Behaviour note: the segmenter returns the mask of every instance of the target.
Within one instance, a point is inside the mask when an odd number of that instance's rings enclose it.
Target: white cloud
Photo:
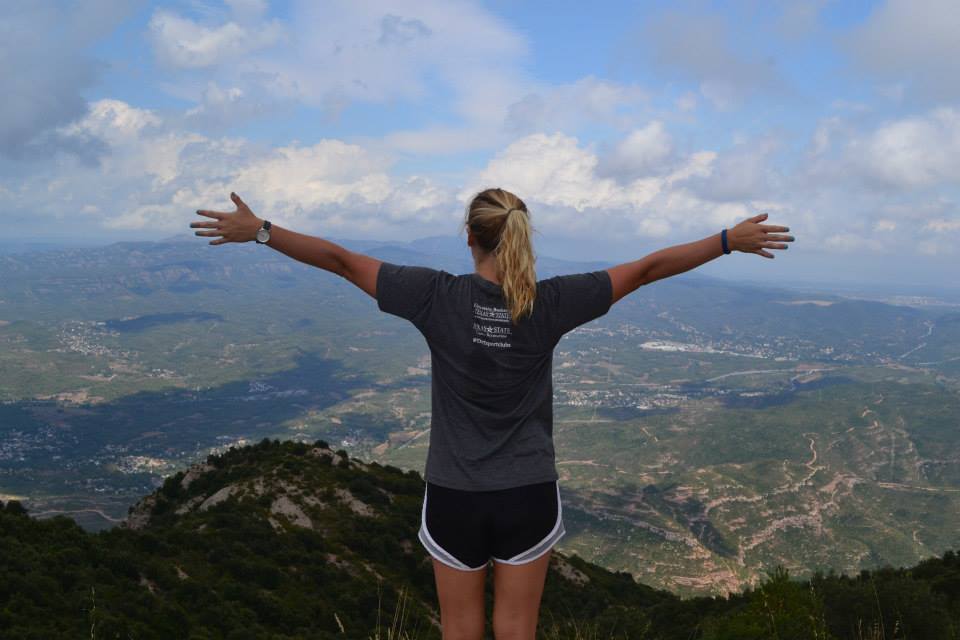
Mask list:
[[[754,140],[744,141],[736,145],[730,152],[721,154],[711,168],[709,176],[695,177],[687,182],[687,186],[703,199],[721,202],[726,201],[751,201],[770,197],[781,189],[783,180],[774,165],[775,153],[781,149],[781,143],[777,138],[767,135]]]
[[[926,223],[923,228],[925,230],[941,233],[956,231],[960,231],[960,217],[952,219],[941,219],[931,220]]]
[[[89,115],[68,127],[71,133],[101,136],[110,146],[99,168],[66,162],[34,172],[14,189],[0,189],[0,208],[9,211],[30,211],[34,219],[62,220],[62,230],[99,228],[117,231],[137,231],[154,233],[187,232],[198,208],[233,210],[227,195],[236,190],[249,204],[281,225],[290,225],[306,232],[320,228],[351,234],[371,233],[376,237],[414,237],[436,232],[437,225],[450,223],[449,232],[454,233],[452,194],[426,176],[393,176],[393,158],[340,140],[323,140],[311,145],[292,144],[267,150],[240,138],[216,138],[171,130],[156,113],[114,99],[93,102]]]
[[[746,97],[757,91],[783,90],[784,84],[774,59],[746,49],[753,44],[733,39],[731,26],[726,19],[716,15],[687,13],[676,10],[668,10],[645,19],[637,39],[651,63],[673,77],[679,77],[695,83],[703,96],[721,110],[728,110],[740,105]]]
[[[846,151],[850,164],[858,168],[866,178],[877,184],[894,189],[911,189],[960,182],[960,111],[947,107],[935,109],[926,114],[908,117],[885,123],[865,136],[852,139]]]
[[[493,74],[489,77],[473,75],[458,101],[459,111],[466,116],[463,125],[432,125],[418,129],[394,131],[384,137],[383,142],[387,148],[403,153],[453,154],[482,149],[490,150],[504,147],[520,135],[544,131],[575,131],[584,125],[601,124],[617,128],[629,128],[638,118],[637,111],[648,107],[649,94],[638,85],[624,85],[588,76],[567,84],[547,85],[531,81],[521,82],[510,74],[502,75]]]
[[[829,117],[821,120],[817,125],[811,140],[809,152],[810,156],[818,156],[827,152],[830,148],[833,141],[834,130],[844,122],[838,117]]]
[[[160,117],[150,110],[139,109],[119,100],[105,99],[92,103],[89,115],[64,129],[74,135],[95,135],[108,143],[110,152],[104,156],[98,169],[105,183],[111,179],[145,181],[150,178],[150,189],[157,189],[174,180],[179,175],[179,162],[181,154],[187,145],[205,141],[204,137],[197,134],[172,132],[164,129]]]
[[[505,147],[457,193],[463,203],[481,188],[497,186],[513,191],[530,206],[535,226],[554,237],[588,238],[617,244],[627,238],[669,238],[678,241],[734,225],[763,211],[771,214],[766,223],[788,226],[802,248],[815,254],[830,253],[844,255],[858,250],[884,254],[924,253],[941,256],[955,251],[945,237],[956,225],[957,203],[945,197],[907,191],[894,200],[865,181],[846,155],[852,139],[869,139],[875,131],[864,132],[838,118],[829,126],[833,139],[811,145],[823,152],[805,156],[822,174],[812,173],[802,165],[791,171],[780,154],[791,151],[779,137],[768,134],[746,139],[726,152],[702,151],[685,154],[674,148],[672,161],[660,173],[635,179],[618,179],[599,170],[629,146],[635,132],[628,133],[604,155],[573,137],[561,133],[529,135]]]
[[[231,14],[217,12],[202,24],[167,10],[157,10],[150,23],[156,57],[172,67],[166,84],[175,95],[199,103],[191,112],[195,124],[239,123],[296,104],[320,110],[326,120],[336,120],[344,108],[356,102],[382,104],[408,100],[435,111],[431,101],[442,100],[462,122],[440,128],[427,124],[399,133],[390,141],[414,152],[447,151],[449,137],[476,146],[479,140],[488,142],[503,124],[507,106],[529,89],[530,83],[518,70],[517,64],[528,52],[526,40],[495,15],[471,0],[418,1],[404,4],[383,0],[359,3],[345,0],[320,3],[303,0],[290,5],[290,20],[282,26],[251,9],[245,10],[246,23],[235,5]]]
[[[113,146],[117,146],[138,140],[145,128],[161,126],[161,119],[150,110],[136,108],[122,101],[110,99],[104,99],[93,103],[85,117],[63,128],[63,133],[70,135],[92,134],[97,136]]]
[[[846,116],[831,116],[820,121],[812,135],[806,152],[794,166],[792,173],[784,178],[783,188],[789,188],[798,197],[828,194],[830,205],[845,213],[858,212],[874,222],[881,218],[902,221],[918,221],[946,215],[956,210],[956,186],[960,180],[960,110],[943,107],[914,115],[879,121],[875,117],[865,118],[854,112]],[[916,224],[897,227],[916,229]]]
[[[216,26],[208,27],[160,8],[153,14],[148,27],[155,54],[161,62],[176,67],[190,68],[207,67],[234,60],[243,54],[273,45],[282,37],[284,29],[278,21],[263,22],[252,28],[246,28],[232,21]]]
[[[387,158],[374,156],[361,147],[336,140],[322,140],[306,147],[288,146],[275,149],[268,156],[252,161],[235,174],[237,189],[256,194],[257,199],[267,207],[276,210],[287,209],[292,214],[300,215],[331,205],[347,208],[351,204],[384,202],[394,188],[387,171],[391,163]]]
[[[585,121],[598,122],[616,127],[627,127],[636,119],[629,110],[646,105],[649,100],[648,92],[636,85],[623,85],[587,75],[571,83],[551,86],[540,86],[508,106],[503,128],[509,133],[524,134],[539,131],[574,130]],[[620,113],[625,107],[628,113]]]
[[[335,122],[344,109],[355,103],[392,104],[402,101],[417,104],[425,114],[444,109],[453,117],[443,124],[422,122],[363,143],[402,153],[425,154],[452,154],[503,147],[517,136],[542,131],[569,130],[596,123],[621,129],[635,126],[637,110],[648,104],[648,92],[634,84],[623,84],[590,76],[560,85],[539,82],[522,71],[529,51],[529,41],[496,15],[472,0],[419,1],[403,4],[382,0],[361,3],[339,0],[331,2],[294,2],[289,23],[281,28],[252,10],[245,23],[237,18],[237,12],[216,14],[202,24],[164,9],[156,11],[150,23],[156,57],[172,67],[166,85],[175,96],[198,103],[187,112],[183,125],[222,129],[300,105],[319,110],[326,121]]]
[[[434,73],[460,93],[475,84],[489,85],[499,77],[511,74],[501,66],[511,66],[515,59],[527,54],[527,43],[504,23],[474,3],[461,0],[413,3],[402,6],[383,0],[360,3],[340,0],[326,3],[301,2],[294,4],[289,41],[270,57],[253,57],[260,69],[275,73],[298,92],[298,97],[306,104],[323,108],[342,99],[351,101],[384,102],[396,99],[426,99],[428,95],[427,79]],[[488,94],[486,100],[508,100],[512,94]]]
[[[886,86],[912,98],[922,98],[938,101],[960,98],[960,77],[956,72],[956,62],[960,57],[960,11],[955,0],[889,0],[879,5],[864,23],[849,33],[845,45],[860,66],[881,78],[895,80],[895,84]],[[907,94],[903,93],[903,83],[908,83],[915,91]]]
[[[622,191],[613,179],[595,177],[594,170],[599,160],[590,150],[580,148],[576,138],[559,133],[554,135],[534,134],[518,140],[496,155],[479,177],[479,182],[501,185],[524,198],[529,197],[546,204],[568,206],[582,212],[585,208],[601,208],[605,206],[622,206],[625,202]]]
[[[643,127],[632,131],[624,138],[618,142],[611,152],[605,156],[597,170],[602,175],[608,175],[622,180],[667,172],[674,152],[674,144],[662,121],[655,120]]]
[[[856,253],[864,250],[877,251],[883,251],[884,245],[879,241],[859,234],[847,233],[836,233],[828,236],[824,239],[825,245],[829,248],[834,249],[842,253]]]
[[[125,3],[100,0],[63,8],[37,2],[21,2],[0,11],[0,64],[4,69],[0,79],[0,154],[15,159],[49,158],[60,150],[74,154],[93,165],[105,149],[96,139],[68,137],[56,130],[85,114],[88,106],[83,94],[94,85],[105,66],[94,59],[89,50],[96,39],[111,31],[130,9]]]
[[[514,192],[533,208],[535,222],[559,235],[587,234],[612,240],[627,237],[661,237],[672,233],[732,224],[752,214],[747,203],[713,203],[699,198],[684,186],[683,182],[693,177],[708,176],[717,154],[707,151],[694,153],[677,161],[677,166],[662,175],[639,178],[622,183],[612,178],[599,175],[597,169],[601,161],[593,149],[581,147],[576,138],[559,133],[550,135],[540,133],[520,139],[499,153],[457,195],[464,202],[483,187],[498,186]],[[770,202],[771,208],[778,208],[777,203]]]
[[[500,186],[515,192],[531,207],[535,227],[555,237],[591,238],[599,242],[620,242],[628,238],[682,242],[729,227],[764,210],[770,212],[769,224],[786,224],[808,250],[845,254],[858,249],[903,254],[905,250],[942,256],[954,251],[946,237],[958,229],[957,204],[946,197],[912,197],[908,190],[895,199],[863,184],[850,164],[831,165],[847,171],[830,182],[813,180],[805,173],[769,176],[764,171],[777,164],[782,145],[772,136],[751,137],[729,151],[680,152],[664,122],[654,120],[600,149],[563,133],[533,133],[503,147],[482,169],[453,190],[421,174],[397,175],[395,157],[384,148],[331,139],[266,148],[243,138],[213,137],[175,130],[159,114],[114,99],[94,102],[88,115],[63,130],[71,135],[97,137],[110,146],[99,169],[67,161],[33,172],[25,179],[0,185],[0,208],[11,213],[29,211],[34,220],[56,221],[58,228],[153,234],[186,233],[197,208],[233,210],[226,194],[235,189],[260,213],[282,225],[308,233],[333,233],[344,237],[405,238],[456,232],[464,202],[481,187]],[[839,121],[831,130],[835,137],[816,161],[849,162],[845,155],[851,139],[870,140],[878,130],[862,132]],[[648,170],[606,175],[600,168],[633,161]]]
[[[484,129],[459,126],[433,125],[416,130],[402,130],[389,133],[383,137],[382,141],[370,140],[370,145],[381,145],[395,151],[418,155],[426,155],[435,154],[439,155],[460,153],[473,150],[488,148],[494,144],[495,135]]]

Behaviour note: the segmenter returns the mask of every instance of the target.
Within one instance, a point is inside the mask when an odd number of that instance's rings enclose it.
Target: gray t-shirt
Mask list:
[[[565,333],[608,312],[612,302],[612,283],[606,270],[552,277],[538,282],[533,312],[513,327],[500,286],[475,273],[459,275],[421,266],[406,266],[383,262],[377,275],[377,302],[380,310],[409,320],[425,337],[432,356],[432,402],[431,433],[424,475],[427,481],[450,488],[474,491],[497,490],[558,479],[552,435],[553,349]]]

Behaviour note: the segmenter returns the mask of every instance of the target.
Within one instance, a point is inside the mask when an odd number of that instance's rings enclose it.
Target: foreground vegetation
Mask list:
[[[198,467],[169,477],[162,487],[132,508],[127,525],[90,534],[66,516],[37,521],[16,501],[0,502],[0,638],[260,638],[440,638],[435,588],[429,556],[416,540],[424,480],[415,472],[358,461],[320,441],[313,445],[265,439],[257,445],[231,449]],[[608,570],[555,550],[543,599],[539,629],[543,638],[731,639],[890,639],[943,640],[960,638],[960,556],[951,551],[908,568],[887,567],[853,576],[818,573],[800,582],[778,567],[757,587],[727,598],[707,597],[687,599],[637,583],[630,574]],[[488,634],[492,629],[492,575],[488,575]]]

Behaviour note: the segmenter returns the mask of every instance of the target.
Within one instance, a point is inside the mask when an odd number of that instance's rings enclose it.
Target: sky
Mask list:
[[[960,187],[960,15],[955,0],[730,0],[726,2],[619,2],[419,0],[284,1],[248,0],[156,2],[88,0],[81,2],[7,2],[0,9],[0,219],[11,238],[106,244],[123,240],[157,240],[188,233],[197,209],[234,210],[228,193],[238,192],[259,216],[296,231],[329,238],[403,240],[459,233],[467,201],[482,188],[499,187],[515,192],[529,208],[537,252],[573,260],[628,261],[666,247],[702,239],[766,211],[768,224],[788,226],[796,241],[772,259],[742,252],[720,257],[699,268],[711,276],[766,281],[827,281],[957,285],[960,280]]]

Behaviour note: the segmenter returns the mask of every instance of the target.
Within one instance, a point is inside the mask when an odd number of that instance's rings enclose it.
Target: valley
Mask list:
[[[959,352],[960,316],[950,306],[921,308],[831,296],[765,292],[741,285],[711,283],[711,295],[725,301],[705,313],[703,280],[692,274],[641,289],[600,318],[566,335],[554,351],[554,433],[567,533],[558,547],[614,570],[628,571],[642,582],[686,596],[738,592],[780,563],[799,576],[830,567],[850,573],[887,563],[906,566],[956,546],[960,520]],[[92,531],[116,525],[133,502],[162,484],[164,478],[208,455],[268,437],[305,441],[323,439],[361,459],[422,471],[430,439],[430,360],[426,343],[411,325],[376,311],[375,302],[342,281],[299,265],[237,255],[221,264],[206,263],[192,245],[146,243],[133,247],[73,250],[55,258],[45,253],[1,257],[0,319],[0,494],[21,500],[41,518],[65,512]],[[111,279],[96,270],[111,261],[139,265]],[[274,273],[280,289],[248,277],[254,271]],[[50,271],[61,261],[75,275],[68,281]],[[557,265],[566,272],[588,269],[594,265]]]

